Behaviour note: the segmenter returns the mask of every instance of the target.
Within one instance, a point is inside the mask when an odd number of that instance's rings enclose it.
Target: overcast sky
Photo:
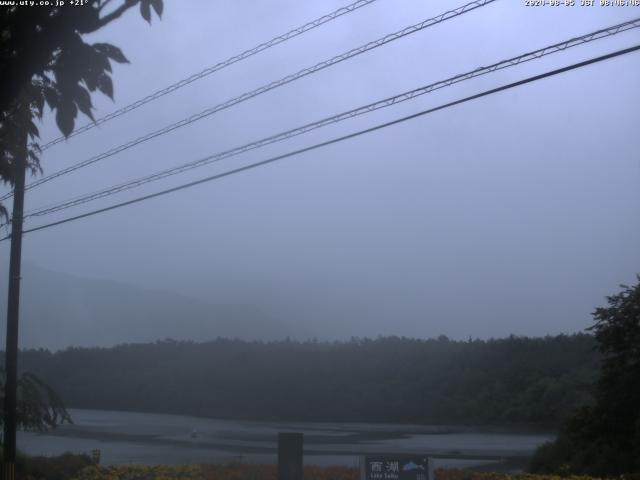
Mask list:
[[[590,313],[623,283],[633,283],[640,268],[640,112],[640,52],[484,98],[281,162],[104,214],[27,235],[23,247],[24,259],[48,269],[185,294],[215,302],[249,304],[282,318],[310,325],[320,338],[390,334],[429,337],[444,334],[454,338],[552,334],[579,331],[591,324]],[[524,0],[502,0],[412,35],[268,93],[28,192],[26,210],[92,191],[179,164],[578,35],[640,16],[640,7],[526,7]],[[261,0],[257,1],[166,0],[163,18],[149,26],[134,11],[90,39],[119,45],[132,64],[114,67],[115,103],[97,94],[93,96],[98,117],[343,5],[348,1]],[[216,74],[46,151],[41,162],[46,175],[317,62],[460,5],[464,1],[381,0]],[[467,82],[261,150],[29,223],[27,228],[179,184],[386,121],[547,70],[640,43],[640,28]],[[41,128],[44,141],[60,135],[50,115]],[[10,245],[3,241],[0,251],[6,257]]]

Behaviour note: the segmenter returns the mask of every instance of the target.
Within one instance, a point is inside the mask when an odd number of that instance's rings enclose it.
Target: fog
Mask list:
[[[623,283],[632,283],[640,269],[640,156],[639,114],[640,54],[634,53],[487,97],[269,165],[127,207],[25,235],[23,250],[25,268],[23,300],[36,303],[47,295],[47,287],[25,273],[47,270],[82,284],[88,278],[129,285],[133,292],[165,292],[166,298],[193,298],[199,304],[232,306],[244,312],[261,312],[247,324],[246,338],[311,337],[326,339],[386,335],[433,337],[442,334],[458,339],[579,332],[591,324],[590,313]],[[250,141],[638,16],[634,7],[525,7],[523,1],[503,0],[452,19],[309,76],[27,192],[26,211],[238,146]],[[149,26],[133,11],[91,38],[119,45],[132,63],[114,66],[115,103],[97,94],[93,98],[98,117],[345,4],[339,1],[167,1],[163,18]],[[382,0],[197,82],[42,153],[42,168],[47,175],[310,65],[462,4],[450,1]],[[639,43],[640,31],[636,29],[469,81],[275,145],[25,224],[26,229],[180,184],[365,128],[513,81]],[[80,337],[70,335],[45,308],[21,320],[43,325],[39,332],[20,337],[22,346],[102,345],[106,319],[87,310],[89,326]],[[44,142],[60,135],[50,114],[40,128]],[[275,336],[254,325],[262,317],[274,322]],[[121,300],[107,288],[103,302],[118,304]],[[216,330],[201,330],[197,341],[216,337]],[[131,340],[152,340],[157,334],[150,325],[146,336]],[[8,259],[9,243],[0,243],[2,259]],[[113,327],[126,330],[127,318],[119,318]],[[177,332],[190,319],[176,318]],[[47,336],[69,339],[47,343]]]

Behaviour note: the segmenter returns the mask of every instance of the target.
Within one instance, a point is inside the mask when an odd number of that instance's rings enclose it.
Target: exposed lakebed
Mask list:
[[[18,448],[29,454],[55,455],[68,451],[80,453],[100,449],[102,463],[179,464],[229,462],[236,461],[245,462],[276,463],[277,432],[304,432],[305,463],[324,465],[332,464],[358,466],[359,455],[415,453],[443,457],[435,463],[441,465],[466,465],[498,462],[508,459],[523,463],[538,445],[553,438],[553,434],[516,430],[464,427],[354,423],[275,422],[223,420],[174,415],[112,411],[69,409],[74,423],[43,434],[24,432],[18,433]]]

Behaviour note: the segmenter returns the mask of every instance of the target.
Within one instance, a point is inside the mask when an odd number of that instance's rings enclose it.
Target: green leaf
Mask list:
[[[75,118],[77,114],[77,108],[75,104],[76,103],[64,101],[60,103],[60,104],[56,112],[56,122],[60,130],[66,138],[69,136],[73,130],[75,121]]]
[[[38,164],[39,162],[39,158],[35,152],[33,150],[29,150],[28,152],[28,156],[31,161],[32,164]]]
[[[87,69],[83,72],[82,80],[83,79],[86,86],[88,90],[92,92],[96,90],[98,83],[99,77],[99,73],[95,69],[91,68]]]
[[[36,109],[37,109],[39,119],[40,118],[42,118],[44,106],[45,99],[44,96],[43,91],[40,91],[38,95],[36,97],[34,101]]]
[[[34,121],[28,121],[27,124],[26,129],[27,127],[27,132],[32,139],[39,137],[39,131],[37,127],[33,122]]]
[[[142,17],[150,24],[152,24],[151,23],[150,0],[141,0],[140,5],[140,12]]]
[[[104,72],[98,79],[97,87],[101,92],[109,97],[109,98],[113,99],[113,84],[111,78]]]
[[[109,58],[106,54],[97,50],[92,50],[92,53],[85,69],[86,70],[90,68],[100,72],[105,71],[111,72],[112,70]]]
[[[94,121],[95,120],[91,111],[92,107],[91,97],[88,91],[80,85],[76,85],[74,91],[74,99],[77,106],[79,110],[90,118]]]
[[[163,8],[163,0],[150,0],[151,5],[155,11],[159,18],[162,16]]]
[[[128,59],[127,59],[119,48],[107,43],[97,43],[93,44],[93,48],[97,51],[105,55],[111,59],[119,63],[129,63]]]
[[[43,94],[46,101],[50,108],[53,109],[58,107],[60,103],[60,96],[59,92],[55,89],[51,87],[46,86],[43,90]]]

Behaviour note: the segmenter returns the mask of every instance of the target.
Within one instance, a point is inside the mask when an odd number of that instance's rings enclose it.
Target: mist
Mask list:
[[[621,283],[633,283],[640,260],[640,170],[637,102],[640,74],[635,53],[451,108],[344,142],[152,200],[24,236],[24,270],[21,345],[25,347],[114,344],[127,339],[151,341],[169,336],[205,341],[230,332],[215,323],[192,330],[186,317],[170,331],[154,331],[139,318],[154,316],[161,298],[177,304],[231,308],[242,338],[342,339],[391,335],[430,338],[443,334],[455,339],[503,337],[510,334],[534,336],[581,332],[592,323],[590,314]],[[413,88],[629,19],[633,9],[579,8],[523,8],[518,1],[485,7],[402,39],[258,97],[27,192],[26,211],[191,160]],[[340,2],[256,2],[250,9],[239,3],[197,1],[184,8],[168,1],[162,20],[142,29],[136,16],[128,16],[92,36],[90,41],[109,41],[122,48],[131,63],[114,66],[115,102],[94,95],[96,116],[103,115],[199,70],[340,6]],[[192,84],[153,103],[43,152],[42,169],[48,174],[295,71],[446,10],[450,2],[391,2],[381,1]],[[638,43],[638,30],[631,31],[446,88],[396,106],[58,214],[27,221],[28,228],[139,196],[342,135],[493,87]],[[92,296],[82,315],[83,331],[60,322],[42,272],[55,284],[61,277],[84,286],[98,280],[119,285]],[[148,302],[137,315],[120,312],[111,325],[103,313],[129,295]],[[47,141],[60,135],[52,115],[45,115],[40,136]],[[8,259],[8,241],[0,244],[2,258]]]

